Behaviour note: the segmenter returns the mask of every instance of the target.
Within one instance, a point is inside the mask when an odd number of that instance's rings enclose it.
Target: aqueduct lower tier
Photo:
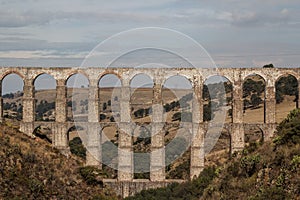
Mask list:
[[[244,146],[244,127],[257,126],[263,131],[265,141],[271,138],[276,126],[275,117],[275,82],[281,77],[287,75],[293,75],[298,81],[298,88],[300,84],[300,69],[296,68],[224,68],[215,70],[202,68],[116,68],[59,68],[61,67],[49,68],[9,67],[0,67],[0,78],[1,82],[8,75],[12,73],[18,74],[22,78],[24,83],[23,93],[23,117],[19,130],[31,136],[35,128],[43,124],[51,127],[53,134],[53,146],[63,150],[68,150],[67,133],[70,127],[74,126],[74,122],[67,122],[67,99],[66,95],[67,91],[66,82],[71,75],[80,73],[86,76],[89,81],[88,107],[89,113],[87,122],[82,123],[81,126],[86,127],[87,133],[87,145],[89,150],[100,159],[101,157],[101,152],[98,141],[99,135],[103,127],[108,125],[99,121],[99,100],[98,85],[100,78],[107,74],[114,74],[121,80],[120,119],[118,125],[120,129],[125,130],[119,133],[119,167],[117,183],[128,183],[129,185],[116,186],[121,188],[118,193],[126,196],[142,188],[130,189],[133,179],[133,157],[125,150],[131,151],[132,147],[132,140],[125,132],[131,132],[133,128],[131,124],[130,107],[130,81],[134,76],[142,73],[148,75],[154,81],[152,104],[162,104],[162,86],[165,80],[172,76],[179,75],[186,77],[190,82],[193,88],[194,93],[192,107],[193,105],[192,122],[188,125],[189,130],[193,137],[191,141],[190,176],[192,178],[199,175],[204,166],[204,138],[207,127],[207,123],[203,123],[203,108],[202,91],[205,80],[212,76],[217,75],[226,77],[231,83],[233,87],[232,112],[232,123],[224,124],[231,131],[231,151],[241,150]],[[264,123],[256,124],[246,124],[243,120],[243,89],[242,85],[245,79],[252,74],[260,75],[265,81],[266,86],[265,91],[265,118]],[[40,74],[48,74],[54,77],[56,81],[55,122],[44,122],[35,121],[35,113],[34,81]],[[143,188],[166,185],[163,152],[162,155],[157,155],[151,154],[150,169],[150,183]],[[164,132],[156,133],[163,121],[162,120],[162,111],[159,109],[153,109],[152,114],[152,133],[154,133],[151,138],[151,150],[163,149],[164,145]],[[87,165],[99,165],[100,163],[91,156],[87,156]],[[0,97],[1,102],[0,107],[1,114],[0,119],[3,122],[3,99]],[[110,184],[115,186],[114,180]],[[298,98],[297,106],[300,103]]]

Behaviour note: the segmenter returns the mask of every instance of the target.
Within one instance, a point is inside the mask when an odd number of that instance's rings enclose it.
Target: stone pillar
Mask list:
[[[30,136],[33,136],[34,127],[35,113],[35,107],[34,90],[33,81],[30,79],[25,79],[24,84],[23,93],[24,91],[23,98],[23,115],[22,122],[20,126],[20,131],[21,131]]]
[[[56,122],[61,123],[65,123],[67,120],[67,89],[65,85],[65,80],[57,80],[56,93],[55,111],[56,118],[55,116]]]
[[[194,80],[194,89],[193,98],[192,109],[193,113],[192,120],[193,124],[192,131],[191,149],[190,172],[190,179],[192,179],[199,176],[204,167],[204,139],[203,118],[203,100],[202,98],[203,84],[199,79],[195,79],[197,80]]]
[[[89,92],[88,107],[88,123],[87,132],[88,136],[87,147],[88,152],[87,153],[86,165],[93,165],[102,168],[101,161],[102,160],[101,153],[102,149],[101,144],[101,136],[99,122],[99,95],[98,84],[98,80],[90,80]]]
[[[120,112],[120,124],[118,153],[118,180],[121,181],[132,181],[133,177],[133,166],[132,145],[132,132],[130,124],[131,120],[130,113],[130,89],[128,80],[123,80],[122,86],[121,89]]]
[[[55,109],[55,130],[53,130],[53,146],[54,146],[62,151],[66,154],[68,153],[69,149],[68,145],[67,130],[66,122],[67,120],[66,115],[67,117],[67,92],[64,79],[61,79],[57,80],[56,92]]]
[[[153,107],[152,114],[152,123],[151,136],[151,140],[150,173],[150,180],[153,181],[161,181],[165,180],[165,159],[164,138],[164,133],[163,128],[164,124],[163,119],[163,115],[162,94],[162,86],[161,84],[156,82],[154,85],[153,90],[153,96],[152,105],[153,103],[152,109]]]
[[[87,150],[86,165],[91,165],[96,166],[100,168],[102,168],[101,159],[102,161],[101,152],[101,140],[100,127],[98,123],[90,123],[89,121],[87,128]]]
[[[231,143],[231,153],[241,150],[244,148],[244,136],[243,117],[243,92],[242,85],[243,85],[241,80],[239,80],[233,83],[233,91],[232,110],[232,124]]]
[[[266,87],[265,106],[265,111],[264,109],[265,117],[265,121],[264,121],[268,126],[269,127],[273,127],[272,125],[276,123],[275,115],[276,111],[276,104],[275,91],[275,87],[273,86],[268,86]],[[274,135],[273,128],[269,129],[264,134],[264,140],[267,141]]]

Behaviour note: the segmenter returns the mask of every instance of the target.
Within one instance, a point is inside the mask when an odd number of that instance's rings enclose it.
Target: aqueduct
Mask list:
[[[162,104],[162,86],[165,80],[171,76],[180,75],[186,77],[190,82],[194,91],[193,100],[192,122],[189,126],[194,139],[191,142],[190,177],[192,178],[199,175],[204,166],[204,136],[207,129],[207,123],[203,121],[203,108],[202,91],[205,80],[214,75],[219,75],[227,78],[231,83],[233,87],[232,112],[232,122],[224,125],[230,130],[231,136],[231,147],[232,151],[240,150],[245,146],[244,137],[244,129],[251,126],[257,126],[263,131],[264,139],[267,140],[271,138],[276,127],[275,114],[275,82],[281,77],[287,75],[292,75],[298,80],[298,89],[300,86],[300,69],[296,68],[221,68],[211,74],[212,70],[201,68],[167,68],[169,69],[155,68],[111,68],[107,69],[103,68],[60,68],[62,67],[48,68],[14,67],[0,67],[0,78],[1,82],[8,75],[12,73],[18,74],[22,78],[24,83],[23,93],[23,117],[19,130],[31,136],[35,128],[44,124],[51,128],[53,132],[53,146],[63,151],[68,150],[67,132],[70,127],[74,126],[74,122],[67,121],[67,111],[66,82],[71,75],[78,73],[85,75],[89,81],[88,106],[89,112],[96,112],[88,115],[88,120],[80,125],[86,128],[88,133],[87,145],[89,149],[95,155],[101,158],[101,150],[99,150],[99,141],[96,139],[101,131],[107,124],[114,125],[114,122],[101,122],[99,119],[99,98],[98,85],[100,78],[107,74],[114,74],[120,79],[122,87],[120,97],[120,121],[119,125],[121,129],[131,133],[134,127],[129,125],[131,120],[130,111],[130,81],[136,74],[145,74],[152,78],[153,82],[153,97],[152,102],[156,104]],[[125,169],[118,171],[118,176],[117,180],[107,180],[107,183],[115,186],[121,195],[127,196],[141,189],[162,186],[168,183],[165,178],[164,160],[161,155],[151,155],[150,168],[151,166],[150,178],[147,182],[137,181],[133,180],[132,166],[133,161],[129,154],[123,155],[127,151],[122,151],[119,155],[119,169]],[[243,121],[243,82],[250,74],[256,74],[262,77],[265,81],[265,117],[263,123],[250,124]],[[55,121],[51,122],[39,121],[35,121],[34,81],[40,74],[48,74],[54,77],[56,82]],[[132,146],[132,140],[126,133],[120,132],[118,140],[119,145],[119,149],[131,151]],[[162,130],[159,134],[152,135],[151,142],[151,149],[154,150],[164,147],[164,134]],[[162,111],[154,109],[152,115],[152,133],[162,124]],[[98,161],[91,156],[87,156],[87,165],[101,165]],[[1,110],[0,120],[3,121],[3,100],[1,96],[0,112]],[[296,105],[300,105],[299,97]]]

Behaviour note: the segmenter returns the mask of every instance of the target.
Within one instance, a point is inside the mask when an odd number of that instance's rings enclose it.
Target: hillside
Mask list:
[[[113,194],[101,186],[101,181],[102,171],[83,167],[83,161],[76,157],[71,156],[68,158],[59,153],[58,150],[54,149],[45,141],[38,139],[31,139],[13,128],[0,123],[0,199],[87,199],[106,199],[105,196],[111,196],[107,199],[113,199]],[[93,173],[98,172],[99,176],[94,175],[92,178],[87,179],[87,174],[91,171]]]
[[[281,122],[277,128],[276,137],[271,141],[263,144],[257,143],[252,143],[241,152],[235,154],[222,166],[206,167],[197,179],[183,184],[174,184],[164,188],[143,191],[133,197],[127,198],[128,200],[135,199],[162,199],[229,199],[254,199],[258,200],[269,199],[300,199],[300,109],[291,112],[286,119]]]

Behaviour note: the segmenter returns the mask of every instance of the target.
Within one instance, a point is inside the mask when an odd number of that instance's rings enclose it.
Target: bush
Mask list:
[[[241,158],[241,160],[240,165],[244,172],[246,172],[246,176],[249,177],[250,177],[256,172],[258,163],[260,162],[260,156],[258,155],[248,155],[250,156],[245,156]]]
[[[107,177],[107,175],[102,173],[102,171],[95,167],[91,166],[85,166],[87,167],[83,167],[79,168],[79,172],[85,182],[89,185],[103,185],[103,183],[102,179],[105,177]]]
[[[286,119],[285,119],[278,125],[277,130],[277,135],[278,135],[273,141],[276,145],[277,146],[287,144],[295,144],[300,143],[300,109],[294,109],[294,110],[290,112]]]
[[[84,159],[86,159],[86,149],[82,143],[82,139],[81,141],[80,137],[77,137],[73,138],[70,142],[69,140],[69,145],[71,153]]]

